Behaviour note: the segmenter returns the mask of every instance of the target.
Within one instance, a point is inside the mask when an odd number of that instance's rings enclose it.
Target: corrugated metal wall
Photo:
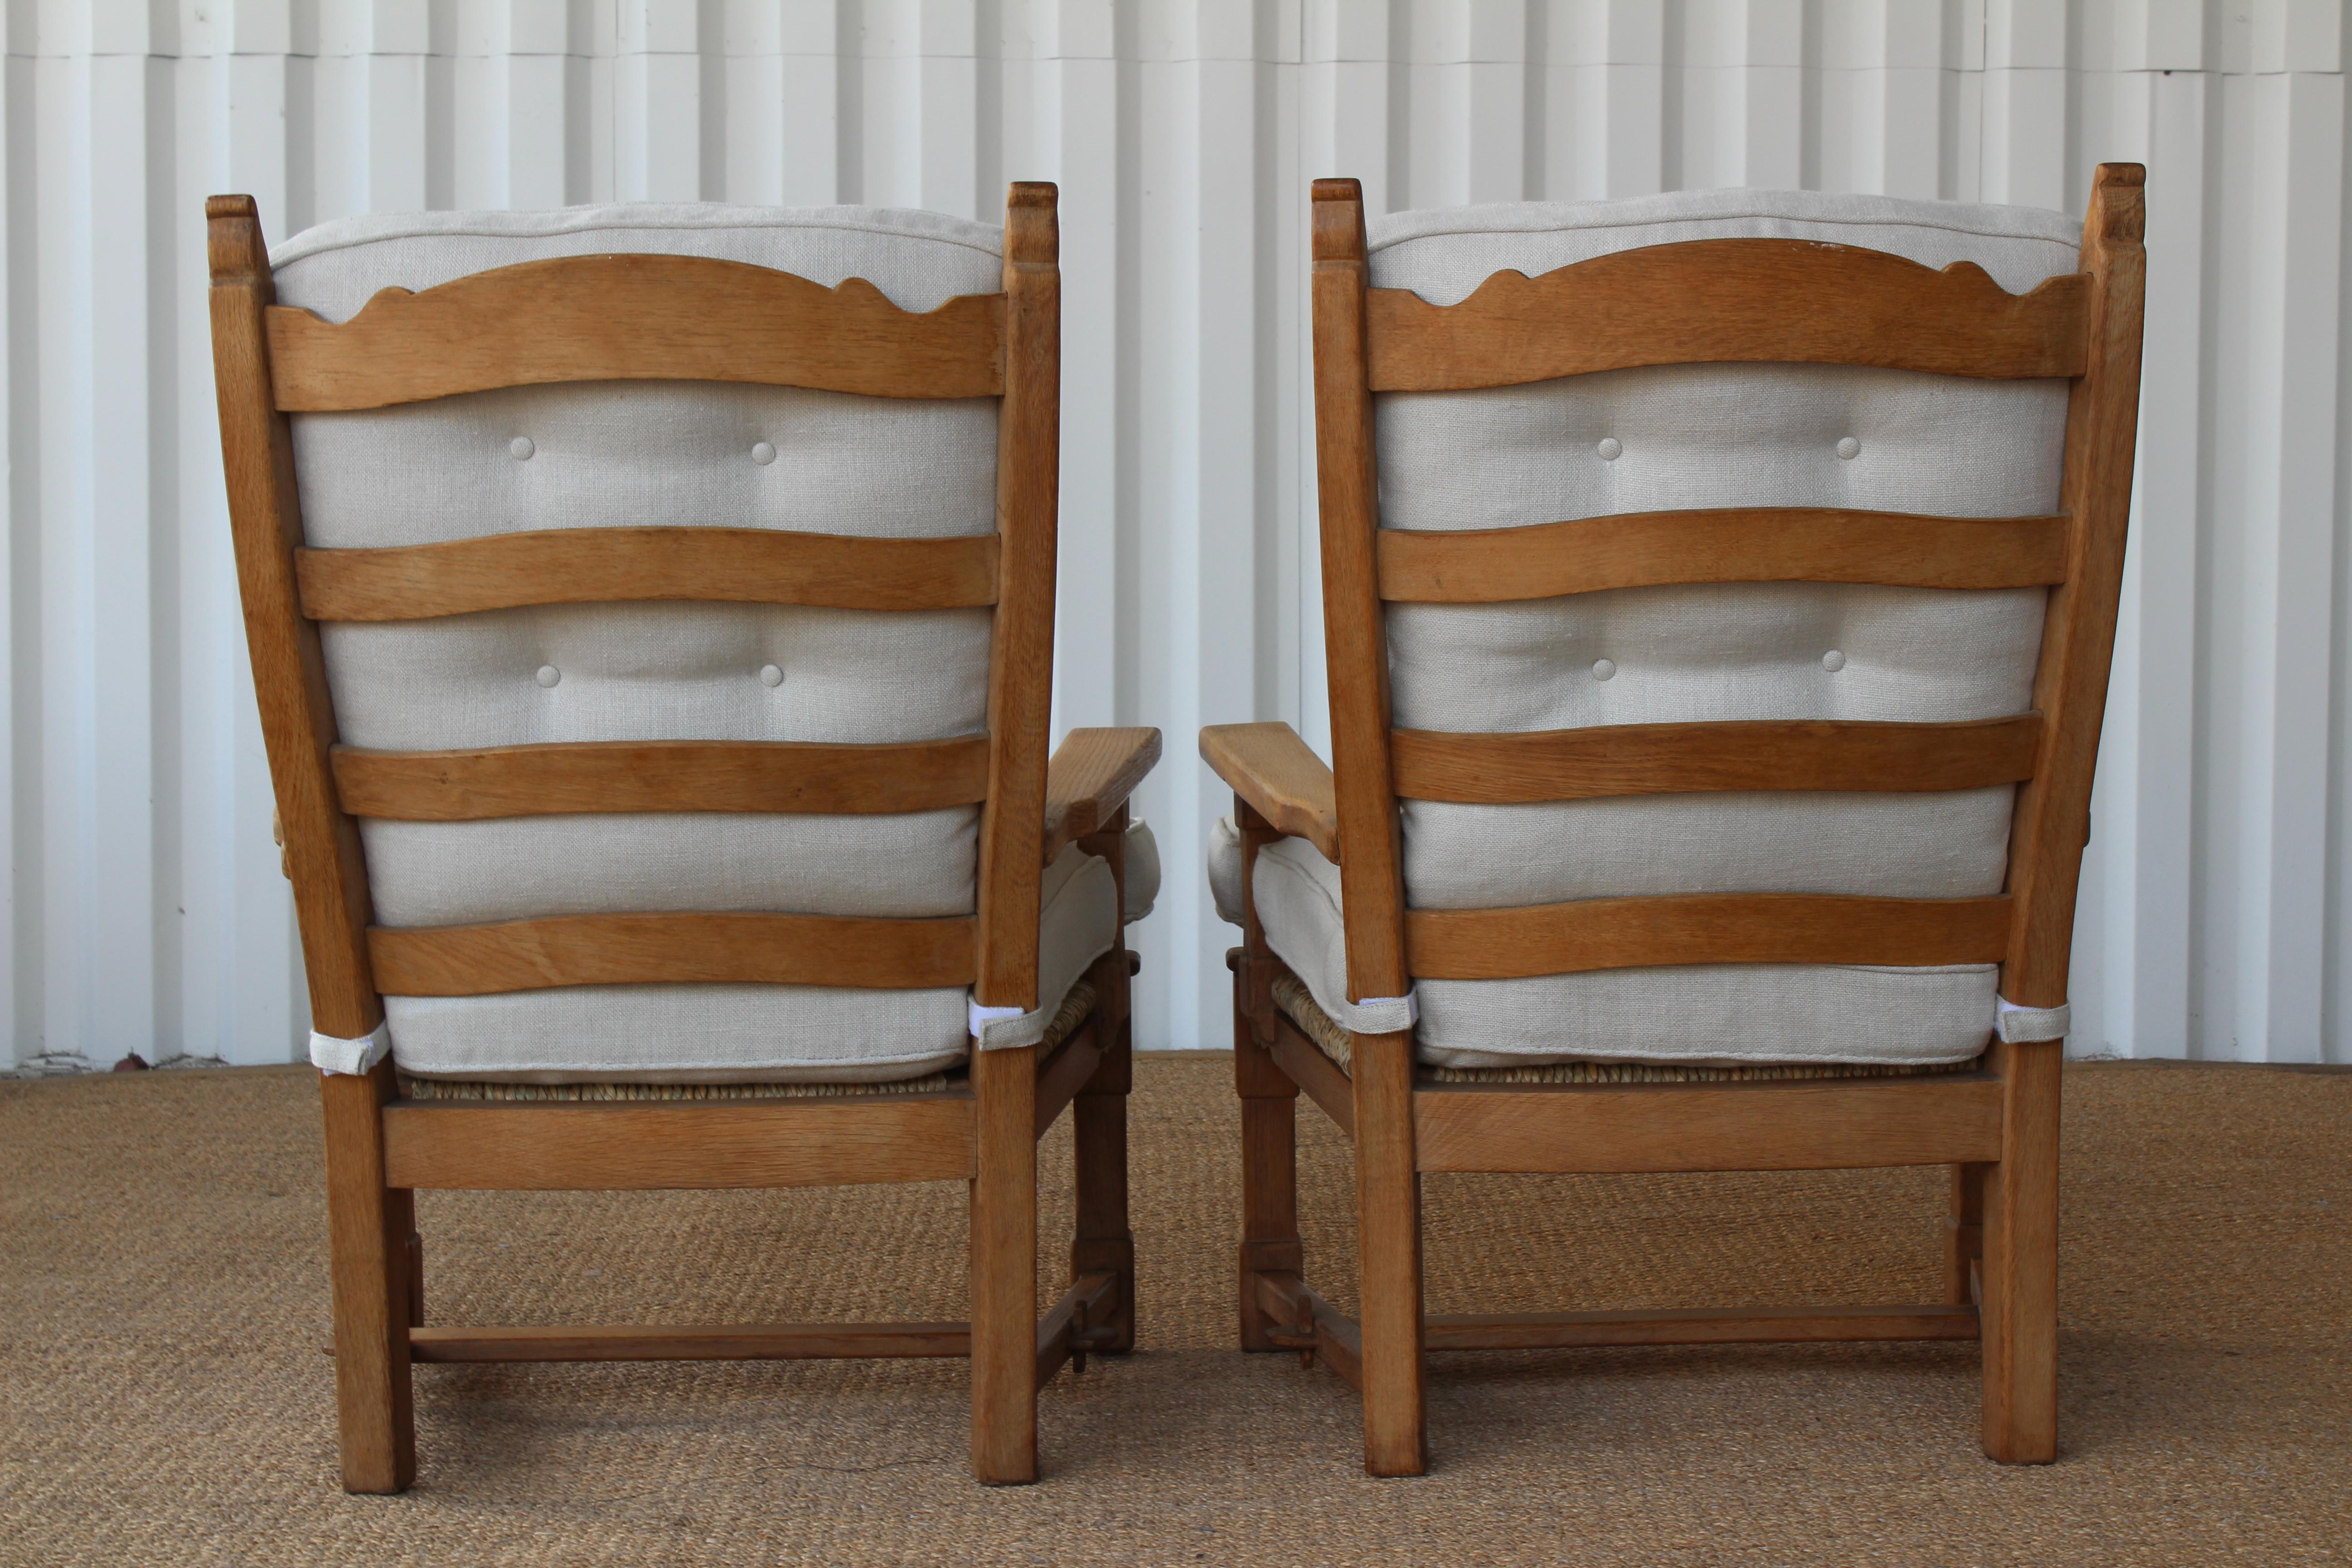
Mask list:
[[[268,834],[269,796],[236,619],[211,403],[200,201],[217,190],[256,194],[272,237],[356,211],[644,198],[904,205],[992,216],[1010,177],[1061,182],[1067,285],[1060,721],[1158,723],[1170,755],[1144,796],[1171,872],[1160,912],[1145,929],[1139,1042],[1223,1044],[1223,946],[1197,872],[1203,826],[1223,805],[1190,742],[1199,723],[1279,716],[1324,739],[1302,346],[1306,182],[1349,173],[1387,208],[1524,197],[1588,198],[1746,183],[2078,207],[2095,162],[2149,164],[2150,310],[2138,520],[2075,969],[2078,1052],[2346,1060],[2347,853],[2345,468],[2342,0],[8,0],[0,114],[8,519],[0,821],[11,875],[0,945],[16,1058],[192,1054],[284,1060],[305,1026],[289,908]]]

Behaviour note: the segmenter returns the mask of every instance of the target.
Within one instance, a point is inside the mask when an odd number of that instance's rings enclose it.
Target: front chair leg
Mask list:
[[[1366,1469],[1376,1477],[1416,1476],[1426,1471],[1422,1352],[1423,1331],[1419,1192],[1412,1117],[1412,1032],[1352,1036],[1361,1313],[1360,1319]]]
[[[1135,1338],[1134,1247],[1129,1211],[1128,1100],[1132,1085],[1132,1054],[1128,1000],[1129,956],[1120,945],[1096,964],[1098,994],[1104,998],[1098,1018],[1108,1037],[1099,1066],[1072,1104],[1076,1229],[1071,1247],[1072,1282],[1091,1272],[1111,1272],[1118,1280],[1114,1302],[1105,1316],[1088,1327],[1109,1331],[1105,1338],[1090,1341],[1087,1349],[1111,1354],[1132,1351]]]
[[[2061,1042],[2050,1041],[2001,1046],[2004,1108],[2001,1158],[1985,1175],[1981,1323],[1983,1365],[1982,1445],[1987,1458],[2011,1464],[2050,1463],[2056,1457],[2057,1180]]]
[[[366,1075],[321,1074],[341,1470],[344,1490],[362,1494],[397,1493],[413,1483],[415,1466],[409,1335],[412,1304],[409,1268],[412,1230],[410,1194],[386,1186],[381,1103],[390,1094],[392,1067],[386,1062]]]
[[[1036,1249],[1034,1135],[1036,1047],[982,1050],[974,1041],[970,1073],[975,1099],[975,1173],[971,1184],[971,1455],[975,1475],[983,1485],[1024,1485],[1036,1480]]]
[[[1257,1038],[1253,998],[1259,967],[1270,962],[1244,947],[1233,950],[1228,961],[1234,973],[1234,1034],[1236,1090],[1241,1101],[1243,1237],[1239,1251],[1239,1339],[1244,1351],[1265,1352],[1278,1349],[1269,1331],[1295,1327],[1273,1322],[1261,1300],[1257,1276],[1268,1272],[1303,1273],[1303,1250],[1297,1216],[1296,1106],[1298,1090]]]

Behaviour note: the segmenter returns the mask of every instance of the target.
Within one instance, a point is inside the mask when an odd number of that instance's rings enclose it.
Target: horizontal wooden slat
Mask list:
[[[1397,729],[1391,738],[1395,793],[1403,798],[1482,804],[1540,802],[1644,794],[1741,791],[1843,791],[1915,792],[1975,789],[2032,777],[2042,731],[2040,713],[1956,724],[1837,721],[1762,721],[1618,725],[1510,733],[1457,733]]]
[[[383,1110],[387,1184],[397,1188],[499,1190],[628,1190],[750,1188],[966,1179],[973,1170],[972,1104],[969,1094],[904,1095],[856,1100],[817,1099],[688,1103],[513,1102],[393,1103]]]
[[[1255,1275],[1257,1305],[1278,1325],[1267,1337],[1286,1348],[1309,1350],[1345,1382],[1360,1393],[1362,1385],[1360,1327],[1356,1320],[1343,1313],[1304,1284],[1298,1274],[1285,1270],[1262,1270]]]
[[[956,1357],[969,1355],[970,1328],[963,1322],[845,1322],[781,1324],[505,1327],[419,1326],[409,1329],[412,1359],[427,1363],[754,1360],[900,1357]]]
[[[1747,892],[1596,899],[1545,905],[1468,910],[1411,910],[1404,920],[1408,970],[1420,979],[1500,979],[1614,968],[1734,963],[1918,965],[1999,962],[2004,955],[2011,905],[2006,895],[1970,899],[1909,899]]]
[[[1370,385],[1378,391],[1435,391],[1515,384],[1612,369],[1692,363],[1829,363],[1997,379],[2080,375],[2086,361],[2089,278],[2082,274],[2050,279],[2024,296],[2011,295],[1974,263],[1957,262],[1940,271],[1882,252],[1794,239],[1734,238],[1695,241],[1611,253],[1529,279],[1515,270],[1496,273],[1456,306],[1439,307],[1403,289],[1370,289],[1367,300]]]
[[[868,610],[911,611],[983,606],[996,601],[999,541],[995,534],[932,539],[884,539],[734,527],[616,527],[538,530],[400,547],[297,550],[295,559],[303,615],[320,622],[373,622],[420,619],[548,604],[668,601],[782,604]]]
[[[581,915],[433,928],[371,927],[368,937],[377,990],[390,995],[468,995],[574,985],[668,983],[811,984],[909,989],[968,985],[975,975],[973,918],[887,919],[757,913],[688,912]]]
[[[422,821],[452,821],[579,813],[691,812],[873,814],[917,812],[982,801],[986,796],[989,745],[985,735],[929,742],[873,744],[802,742],[565,742],[437,752],[386,752],[336,746],[331,758],[341,807],[355,816]]]
[[[1617,1086],[1420,1086],[1414,1096],[1417,1162],[1423,1171],[1531,1173],[1646,1173],[1852,1168],[1981,1162],[1999,1158],[2001,1123],[2000,1085],[1976,1074],[1907,1079]]]
[[[1318,1105],[1341,1131],[1352,1139],[1355,1129],[1352,1079],[1284,1015],[1277,1012],[1275,1018],[1276,1031],[1270,1052],[1276,1065]]]
[[[1431,1314],[1424,1319],[1424,1348],[1432,1351],[1675,1344],[1942,1340],[1972,1340],[1979,1337],[1979,1315],[1973,1308],[1947,1305],[1650,1310],[1497,1314]]]
[[[1035,1383],[1040,1388],[1076,1355],[1082,1356],[1087,1348],[1085,1340],[1091,1329],[1102,1327],[1102,1321],[1116,1298],[1119,1276],[1108,1271],[1089,1271],[1081,1274],[1038,1322],[1035,1351]]]
[[[772,269],[711,258],[636,254],[551,258],[477,273],[419,292],[386,288],[347,322],[332,325],[307,310],[274,305],[266,313],[276,405],[286,411],[359,410],[511,385],[642,379],[758,383],[890,397],[966,398],[1003,394],[1003,296],[961,296],[920,315],[898,309],[870,282],[853,278],[834,288]]]
[[[2063,515],[1978,519],[1832,509],[1774,508],[1700,510],[1617,514],[1511,528],[1457,531],[1381,530],[1376,538],[1381,597],[1397,602],[1484,603],[1526,600],[1620,588],[1689,583],[1801,582],[1851,583],[1955,589],[1993,589],[2050,584],[2064,579],[2067,521]]]

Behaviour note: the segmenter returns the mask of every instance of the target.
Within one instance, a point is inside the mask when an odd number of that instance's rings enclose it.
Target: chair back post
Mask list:
[[[1052,183],[1014,183],[1008,197],[1003,252],[1004,387],[999,419],[997,513],[1000,550],[988,700],[990,753],[988,796],[980,828],[976,997],[982,1005],[1035,1008],[1045,802],[1048,755],[1056,558],[1061,289],[1058,259],[1057,190]]]
[[[2014,906],[2000,994],[2022,1007],[2053,1007],[2065,1003],[2080,861],[2088,837],[2091,794],[2117,618],[2136,443],[2145,280],[2145,170],[2140,164],[2108,163],[2097,168],[2085,220],[2081,265],[2092,279],[2086,365],[2071,390],[2061,503],[2070,521],[2065,580],[2051,590],[2035,684],[2035,705],[2045,720],[2035,775],[2020,786],[2012,826],[2007,888]]]
[[[296,905],[314,1028],[328,1036],[356,1040],[372,1034],[383,1016],[366,942],[373,908],[357,824],[340,804],[330,761],[337,732],[317,627],[301,611],[295,558],[304,537],[289,423],[274,395],[266,319],[276,293],[255,203],[249,195],[223,195],[206,201],[211,316],[225,478],[248,653]]]
[[[1321,554],[1336,807],[1341,861],[1349,999],[1403,996],[1409,986],[1405,967],[1399,830],[1391,767],[1388,664],[1377,571],[1378,492],[1367,336],[1368,256],[1360,186],[1355,179],[1319,179],[1314,183],[1312,207],[1312,319]]]

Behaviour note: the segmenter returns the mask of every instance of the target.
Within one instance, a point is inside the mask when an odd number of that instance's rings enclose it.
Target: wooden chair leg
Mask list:
[[[1950,1210],[1944,1226],[1944,1300],[1950,1305],[1968,1306],[1975,1300],[1970,1279],[1972,1269],[1980,1264],[1983,1253],[1984,1197],[1987,1173],[1990,1167],[1980,1163],[1951,1165]]]
[[[2001,1159],[1985,1176],[1981,1324],[1983,1362],[1983,1450],[1989,1458],[2006,1463],[2049,1463],[2056,1457],[2057,1192],[2061,1043],[2053,1041],[2000,1047],[2005,1098]]]
[[[344,1490],[355,1493],[397,1493],[413,1483],[415,1463],[408,1329],[410,1321],[409,1244],[414,1226],[409,1194],[386,1188],[380,1104],[391,1093],[391,1067],[386,1063],[366,1076],[321,1075],[332,1304],[341,1476]]]
[[[1073,1101],[1076,1199],[1076,1232],[1071,1249],[1072,1281],[1089,1272],[1109,1272],[1118,1277],[1116,1302],[1108,1317],[1087,1326],[1113,1330],[1110,1341],[1090,1348],[1114,1354],[1132,1350],[1135,1338],[1134,1246],[1129,1214],[1128,1100],[1132,1080],[1131,1033],[1122,1005],[1112,1045],[1086,1088]]]
[[[1239,1250],[1239,1337],[1244,1351],[1264,1351],[1279,1349],[1267,1335],[1274,1325],[1262,1306],[1255,1276],[1267,1270],[1304,1274],[1303,1249],[1297,1228],[1296,1161],[1296,1106],[1298,1089],[1276,1064],[1253,1026],[1252,961],[1244,948],[1234,952],[1235,1088],[1241,1100],[1244,1236]]]
[[[971,1051],[971,1076],[975,1097],[976,1164],[971,1189],[971,1453],[975,1477],[985,1485],[1027,1484],[1036,1480],[1036,1257],[1034,1102],[1036,1047]]]
[[[1421,1475],[1426,1468],[1422,1350],[1423,1315],[1419,1193],[1412,1115],[1412,1031],[1351,1037],[1356,1128],[1365,1461],[1370,1475],[1388,1477]]]

